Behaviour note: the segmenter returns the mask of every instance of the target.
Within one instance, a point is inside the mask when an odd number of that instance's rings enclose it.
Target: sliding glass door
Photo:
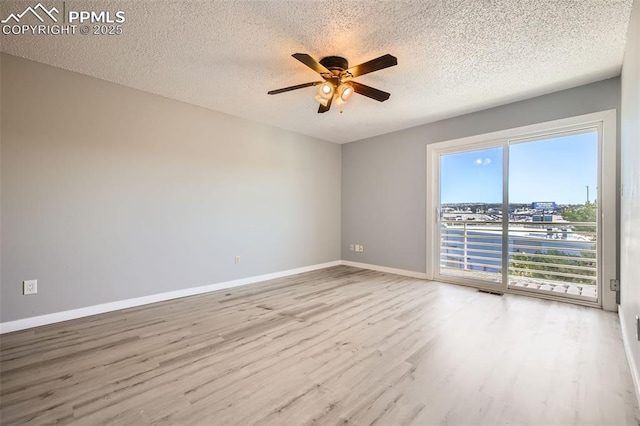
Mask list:
[[[496,285],[502,283],[503,228],[502,224],[503,190],[503,151],[501,146],[484,149],[450,153],[441,155],[440,160],[440,179],[439,228],[440,236],[439,270],[440,274],[465,280],[470,279]]]
[[[601,284],[601,246],[599,242],[601,210],[599,189],[601,176],[601,127],[585,126],[522,138],[510,138],[480,143],[446,145],[432,151],[430,158],[433,169],[431,183],[435,191],[431,199],[437,203],[432,234],[436,241],[430,267],[434,279],[476,286],[485,290],[520,292],[598,303]]]
[[[527,291],[550,293],[566,297],[597,300],[598,258],[597,254],[598,156],[598,129],[587,129],[580,131],[521,141],[510,141],[508,146],[509,166],[508,172],[509,204],[509,259],[508,278],[510,287]]]

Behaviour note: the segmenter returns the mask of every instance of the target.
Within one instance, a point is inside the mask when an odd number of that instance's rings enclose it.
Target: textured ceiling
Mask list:
[[[632,0],[482,0],[356,1],[334,0],[312,1],[121,1],[65,1],[66,10],[125,11],[124,34],[108,36],[87,35],[61,36],[1,35],[4,52],[219,111],[339,143],[348,142],[619,75]],[[354,95],[342,114],[336,109],[318,115],[314,87],[272,96],[265,94],[269,90],[316,80],[319,76],[289,55],[298,52],[307,53],[319,60],[322,56],[341,55],[354,65],[387,53],[396,56],[400,65],[357,78],[359,82],[390,92],[392,97],[384,103]],[[0,6],[2,19],[38,1],[2,0]],[[42,0],[42,5],[63,7],[62,1]]]

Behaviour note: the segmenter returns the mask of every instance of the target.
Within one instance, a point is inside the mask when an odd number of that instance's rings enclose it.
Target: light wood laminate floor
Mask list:
[[[637,424],[634,392],[624,354],[617,315],[590,308],[511,295],[495,296],[468,288],[341,266],[262,283],[81,319],[1,336],[0,421],[3,425],[59,423],[93,424],[183,424],[187,425],[260,424],[288,425],[309,424],[398,425],[408,424],[611,425]]]

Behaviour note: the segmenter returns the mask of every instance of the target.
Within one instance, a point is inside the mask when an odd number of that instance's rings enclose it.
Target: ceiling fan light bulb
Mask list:
[[[354,91],[353,86],[349,83],[344,83],[339,86],[338,91],[339,98],[344,102],[345,102],[350,98]]]
[[[318,95],[322,98],[327,100],[332,98],[334,93],[334,89],[333,85],[327,82],[326,82],[322,84],[321,84],[318,89]]]

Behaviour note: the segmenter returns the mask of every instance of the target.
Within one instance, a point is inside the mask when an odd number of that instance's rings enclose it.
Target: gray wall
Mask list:
[[[426,148],[428,144],[610,109],[620,109],[620,82],[619,77],[595,83],[417,127],[343,145],[342,158],[342,259],[419,272],[426,272],[426,209],[437,206],[426,206]],[[360,243],[364,245],[364,253],[349,252],[349,243]]]
[[[1,322],[295,268],[340,259],[340,232],[341,146],[244,120],[67,71],[3,54],[1,64],[2,115],[1,144]],[[38,295],[21,296],[21,281],[38,278]],[[241,264],[234,265],[234,255],[241,255]]]
[[[620,238],[621,256],[621,303],[624,323],[633,358],[630,362],[635,364],[636,370],[640,370],[640,345],[635,336],[635,315],[640,315],[640,238],[640,2],[635,0],[627,37],[627,43],[621,79],[622,83],[621,158],[621,180],[624,188],[621,200],[621,234]]]

